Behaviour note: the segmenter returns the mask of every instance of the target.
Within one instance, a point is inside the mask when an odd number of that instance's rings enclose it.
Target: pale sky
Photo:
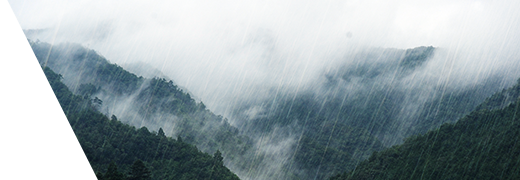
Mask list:
[[[122,65],[134,62],[145,62],[162,71],[180,85],[186,87],[211,108],[229,99],[266,93],[269,88],[280,86],[298,88],[304,87],[330,67],[347,60],[342,58],[348,54],[367,47],[408,48],[430,45],[445,49],[444,56],[428,65],[429,74],[439,75],[449,67],[451,82],[477,82],[480,77],[496,73],[513,72],[518,69],[520,37],[520,1],[450,0],[431,1],[399,0],[336,0],[320,1],[298,0],[265,1],[255,0],[246,1],[236,0],[213,1],[209,0],[185,1],[157,0],[153,1],[119,0],[90,1],[84,0],[72,1],[60,0],[9,0],[13,10],[23,29],[49,29],[37,38],[42,41],[57,43],[66,41],[80,43],[95,50],[112,62]],[[510,78],[517,79],[520,74],[511,74]]]

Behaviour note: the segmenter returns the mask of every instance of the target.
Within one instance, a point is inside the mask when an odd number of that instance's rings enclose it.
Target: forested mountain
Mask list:
[[[244,102],[234,111],[234,116],[243,119],[250,119],[239,126],[249,132],[256,132],[258,136],[268,133],[276,133],[283,138],[295,134],[298,141],[293,148],[295,153],[291,156],[287,167],[288,171],[306,170],[296,177],[304,179],[322,179],[346,170],[352,169],[361,161],[369,157],[372,152],[382,150],[386,147],[400,143],[408,136],[426,133],[430,129],[436,128],[446,122],[454,122],[470,112],[489,95],[498,90],[501,82],[491,79],[471,88],[461,89],[447,89],[444,84],[409,84],[434,55],[436,48],[432,47],[419,47],[412,49],[403,50],[397,49],[374,49],[360,52],[353,56],[349,57],[350,64],[345,64],[323,74],[323,81],[310,88],[296,94],[278,91],[269,98],[261,102]],[[286,131],[276,131],[282,128]]]
[[[249,137],[240,134],[237,128],[230,126],[225,118],[215,115],[205,108],[203,102],[197,102],[187,93],[182,90],[170,80],[159,78],[148,79],[134,75],[116,64],[112,64],[94,51],[75,44],[63,44],[52,46],[46,43],[31,41],[31,45],[41,65],[55,69],[62,75],[64,82],[80,97],[86,99],[92,99],[92,107],[104,114],[98,114],[99,118],[115,114],[114,118],[138,127],[148,127],[157,132],[164,132],[166,136],[180,137],[186,142],[197,145],[204,152],[213,153],[219,148],[228,162],[237,170],[247,172],[247,178],[287,178],[292,179],[305,178],[312,178],[312,173],[304,172],[323,164],[321,178],[334,172],[347,168],[351,168],[359,158],[353,159],[351,153],[355,152],[366,157],[372,150],[382,148],[381,144],[364,130],[339,124],[334,126],[329,122],[323,126],[308,126],[305,131],[311,132],[332,133],[336,136],[347,137],[333,142],[329,148],[326,143],[329,137],[318,134],[301,133],[300,141],[303,145],[283,147],[296,151],[293,156],[282,168],[281,172],[265,174],[265,170],[259,168],[260,165],[269,166],[269,158],[256,149],[260,147],[251,148],[254,142]],[[309,117],[309,125],[322,122],[323,118],[313,115]],[[91,145],[83,146],[85,151],[91,151]],[[67,103],[63,102],[64,110],[68,112]],[[294,111],[293,116],[300,116],[299,111]],[[305,105],[299,102],[295,107]],[[277,119],[271,118],[276,125]],[[104,169],[109,163],[104,162]],[[268,124],[257,124],[262,127]],[[76,133],[87,133],[89,131]],[[255,134],[248,131],[250,135]],[[293,173],[299,171],[304,173]]]
[[[53,72],[50,68],[44,66],[43,70],[60,104],[63,109],[76,136],[85,154],[98,178],[102,180],[131,179],[214,179],[237,179],[239,178],[223,165],[223,157],[218,149],[213,156],[201,152],[194,146],[184,142],[180,136],[176,139],[166,136],[162,129],[151,132],[145,127],[138,128],[119,122],[116,116],[109,118],[97,110],[100,100],[89,96],[81,96],[73,94],[61,80],[62,76]]]
[[[403,50],[395,49],[377,49],[359,53],[349,59],[355,63],[344,65],[322,75],[324,80],[313,89],[307,90],[296,95],[284,92],[276,94],[262,103],[252,103],[245,102],[234,111],[236,115],[243,118],[251,116],[248,111],[262,104],[264,114],[257,114],[253,119],[253,123],[242,125],[254,127],[249,129],[269,130],[278,125],[284,126],[296,122],[303,124],[309,112],[309,117],[316,117],[320,116],[322,120],[338,120],[338,122],[362,129],[371,129],[371,135],[375,136],[386,145],[391,145],[401,142],[403,138],[416,134],[421,134],[446,122],[454,122],[470,112],[487,97],[504,87],[501,82],[491,78],[470,88],[449,89],[443,84],[410,84],[410,79],[415,77],[434,54],[435,47],[419,47],[412,49]],[[270,118],[277,119],[272,123],[261,123]],[[378,62],[373,59],[383,59]]]
[[[92,50],[87,49],[77,44],[61,44],[53,47],[47,43],[29,41],[38,60],[42,66],[49,67],[63,76],[63,81],[73,92],[86,98],[91,98],[95,100],[94,104],[100,112],[108,116],[115,114],[122,122],[139,127],[145,126],[151,130],[158,131],[161,127],[167,136],[180,136],[187,142],[195,145],[205,152],[212,153],[219,149],[223,152],[225,157],[232,158],[243,155],[252,144],[251,140],[247,136],[239,135],[237,128],[231,126],[222,116],[218,116],[209,111],[202,102],[197,102],[187,93],[182,90],[170,80],[162,78],[155,78],[149,79],[141,77],[127,71],[115,64],[110,63],[103,57]]]
[[[202,102],[198,102],[187,92],[170,80],[163,78],[146,78],[138,76],[109,61],[94,51],[77,44],[64,43],[59,45],[30,41],[31,45],[40,64],[58,72],[66,85],[58,85],[72,90],[65,100],[60,101],[65,112],[73,111],[72,107],[80,106],[67,104],[78,99],[89,99],[90,106],[83,101],[81,107],[88,107],[97,115],[87,115],[108,120],[104,128],[119,130],[123,127],[142,127],[134,131],[145,135],[149,128],[156,141],[162,142],[162,138],[178,137],[187,143],[195,145],[202,151],[211,154],[222,153],[225,165],[245,179],[324,179],[344,171],[354,169],[358,163],[368,158],[373,152],[401,142],[407,136],[424,133],[446,122],[453,122],[472,110],[502,84],[491,79],[467,89],[448,89],[442,84],[438,85],[410,84],[411,79],[415,78],[434,55],[436,49],[432,47],[420,47],[406,50],[394,49],[373,49],[362,51],[348,58],[351,63],[344,64],[322,74],[320,82],[295,94],[291,92],[279,91],[273,92],[272,96],[262,101],[246,101],[237,103],[230,114],[239,128],[231,126],[227,119],[208,110]],[[121,151],[126,144],[110,138],[138,139],[138,137],[114,133],[107,134],[102,143],[103,147],[119,149],[116,153],[127,155],[138,152]],[[158,152],[162,146],[149,145],[157,149],[146,149],[158,153],[128,160],[120,157],[113,159],[121,168],[127,170],[136,159],[146,161],[159,157]],[[70,122],[88,122],[80,119],[92,119],[80,113],[69,117]],[[101,172],[109,166],[109,161],[103,161],[91,166]],[[97,152],[93,141],[82,145],[85,151]],[[114,154],[88,156],[91,161],[99,161]],[[90,130],[74,132],[88,136],[89,131],[95,131],[96,126],[83,124]],[[154,166],[148,164],[153,171]]]
[[[518,144],[520,136],[520,119],[518,113],[520,102],[518,98],[520,83],[512,87],[496,93],[480,105],[478,109],[453,124],[447,123],[438,128],[423,135],[413,136],[409,138],[402,144],[372,154],[369,159],[360,163],[353,171],[330,178],[333,179],[412,179],[520,179],[520,145]]]
[[[501,109],[517,101],[520,96],[520,79],[518,79],[516,84],[510,88],[504,89],[500,92],[498,92],[487,98],[486,99],[483,103],[478,106],[477,106],[476,110],[486,109],[490,110],[497,109]]]

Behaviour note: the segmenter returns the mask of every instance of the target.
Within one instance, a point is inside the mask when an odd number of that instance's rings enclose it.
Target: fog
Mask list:
[[[74,42],[95,50],[112,62],[133,69],[140,64],[146,64],[162,73],[154,73],[170,78],[193,94],[196,99],[204,102],[211,111],[229,118],[232,125],[241,126],[244,117],[252,119],[267,110],[260,105],[243,110],[247,116],[233,116],[233,112],[247,102],[251,104],[260,103],[282,92],[295,96],[303,92],[323,92],[317,85],[325,81],[324,75],[336,76],[339,69],[372,63],[361,61],[353,57],[368,50],[385,48],[406,49],[421,46],[433,46],[437,48],[434,56],[419,69],[398,82],[403,86],[427,91],[418,95],[408,97],[401,116],[415,116],[406,112],[414,112],[433,94],[438,93],[434,88],[443,87],[439,92],[443,92],[477,86],[493,79],[506,86],[520,77],[520,50],[520,33],[520,1],[485,1],[469,0],[455,1],[443,0],[434,2],[405,0],[386,1],[382,0],[324,1],[240,1],[236,0],[216,1],[119,1],[115,0],[97,1],[71,1],[9,0],[22,29],[30,30],[25,33],[29,38],[56,44],[63,42]],[[289,158],[292,154],[285,148],[298,140],[297,132],[290,132],[286,138],[269,144],[263,151],[275,157]],[[347,90],[354,92],[373,88],[354,83],[345,85]],[[278,136],[274,133],[266,136],[268,143]],[[374,63],[384,62],[385,58],[374,58]]]
[[[264,87],[284,85],[297,88],[310,81],[326,67],[331,66],[343,55],[363,47],[377,47],[408,48],[431,45],[448,49],[448,58],[436,61],[433,73],[439,72],[439,68],[453,73],[450,80],[467,82],[466,78],[476,77],[473,82],[488,74],[507,71],[513,62],[517,66],[517,50],[520,40],[518,33],[519,27],[519,3],[515,1],[494,2],[484,1],[438,1],[434,3],[425,1],[274,1],[188,1],[150,1],[146,2],[134,1],[27,1],[9,1],[23,29],[45,29],[46,34],[37,36],[40,40],[54,43],[66,41],[77,42],[96,50],[112,61],[121,65],[136,62],[147,62],[188,89],[205,102],[209,108],[217,112],[224,113],[227,107],[220,107],[231,99],[244,97],[252,94],[262,95]]]

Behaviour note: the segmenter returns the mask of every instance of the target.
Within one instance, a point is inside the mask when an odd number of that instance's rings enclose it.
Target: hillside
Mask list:
[[[346,58],[346,63],[322,74],[322,81],[307,89],[300,90],[297,95],[293,92],[275,91],[272,96],[261,102],[250,102],[246,101],[238,105],[233,114],[235,118],[250,120],[238,125],[243,129],[258,136],[266,134],[275,134],[280,137],[296,136],[297,141],[293,148],[294,153],[290,158],[286,167],[290,171],[306,170],[296,177],[304,179],[324,179],[340,172],[353,169],[357,163],[368,158],[372,153],[402,142],[408,136],[427,133],[428,130],[437,128],[445,122],[454,122],[470,112],[488,96],[498,90],[499,84],[491,78],[483,83],[466,89],[448,89],[442,84],[411,84],[412,79],[423,71],[424,66],[433,58],[436,47],[418,47],[411,49],[376,49],[366,50]]]
[[[226,158],[225,162],[237,171],[247,172],[246,177],[251,178],[275,178],[304,179],[311,178],[314,173],[309,171],[323,163],[323,169],[318,177],[322,178],[344,168],[352,168],[357,161],[368,156],[371,151],[384,147],[365,130],[339,124],[335,126],[330,122],[323,122],[324,117],[313,114],[309,118],[309,126],[304,128],[306,132],[320,132],[321,134],[302,132],[300,140],[302,146],[291,144],[282,148],[288,149],[292,157],[285,162],[275,172],[271,172],[271,159],[278,157],[267,154],[258,149],[269,147],[268,145],[253,145],[252,138],[263,137],[254,132],[270,132],[246,129],[247,135],[239,133],[238,129],[230,125],[226,119],[207,110],[202,102],[196,102],[190,95],[179,88],[173,81],[162,78],[143,78],[129,72],[117,65],[111,63],[103,57],[92,50],[87,49],[77,44],[62,44],[53,46],[43,42],[30,42],[34,52],[41,65],[49,67],[61,74],[66,85],[83,98],[93,99],[94,107],[107,116],[114,114],[117,119],[134,126],[147,128],[157,132],[162,129],[166,136],[181,137],[186,142],[195,145],[204,152],[213,153],[219,149]],[[329,133],[333,133],[335,137],[347,137],[336,140],[328,146]],[[297,104],[291,116],[303,116],[303,112],[295,109],[302,104]],[[283,123],[280,119],[271,117],[273,124]],[[352,152],[358,152],[361,156],[351,157]],[[259,129],[267,124],[258,124]],[[323,127],[316,123],[325,123]]]
[[[477,179],[520,179],[520,147],[518,143],[520,136],[520,119],[518,115],[520,100],[515,95],[519,94],[518,84],[513,87],[497,93],[490,97],[480,106],[479,110],[471,113],[453,124],[444,124],[439,128],[422,135],[409,137],[402,145],[394,146],[383,151],[372,154],[368,160],[362,162],[351,172],[335,176],[330,180],[349,179]]]
[[[204,179],[237,179],[239,178],[223,165],[223,158],[219,150],[212,156],[199,150],[194,146],[182,141],[181,137],[174,139],[166,136],[162,128],[157,132],[150,132],[146,127],[138,128],[121,123],[114,115],[110,119],[98,111],[96,106],[100,99],[75,95],[61,82],[62,76],[53,72],[50,68],[44,66],[43,70],[59,102],[62,107],[77,138],[88,160],[99,179]]]
[[[226,157],[231,158],[242,155],[253,144],[247,136],[240,135],[237,128],[231,126],[226,119],[209,111],[202,102],[196,102],[189,93],[185,92],[171,81],[163,78],[143,78],[127,71],[116,64],[113,64],[92,50],[87,49],[77,44],[61,44],[54,47],[47,43],[29,41],[38,60],[42,66],[48,67],[62,75],[64,83],[70,88],[72,92],[81,96],[96,99],[96,106],[98,111],[108,116],[115,115],[120,121],[136,127],[144,127],[157,132],[161,127],[166,136],[181,137],[187,142],[195,145],[205,152],[212,153],[220,149]]]
[[[517,101],[520,96],[520,79],[518,79],[516,84],[509,88],[501,90],[503,91],[498,92],[487,98],[486,99],[483,103],[476,107],[476,110],[486,109],[490,110],[497,109],[501,109]]]
[[[64,84],[82,99],[92,99],[92,107],[105,116],[114,118],[128,125],[149,129],[154,132],[161,132],[167,137],[180,137],[185,142],[195,145],[203,152],[213,154],[219,149],[224,159],[224,164],[241,177],[255,179],[323,179],[344,171],[354,169],[358,163],[366,159],[374,152],[400,142],[409,135],[421,134],[446,122],[453,122],[471,111],[498,87],[492,79],[468,89],[447,89],[441,85],[431,86],[409,84],[410,78],[415,77],[432,57],[436,49],[432,47],[419,47],[412,49],[375,49],[363,51],[351,57],[350,64],[344,64],[319,76],[323,81],[296,94],[279,90],[263,101],[245,101],[237,103],[231,114],[238,128],[230,125],[227,119],[208,110],[202,102],[197,102],[188,91],[181,88],[171,80],[164,78],[145,78],[129,72],[117,64],[113,64],[93,50],[88,49],[77,44],[66,43],[58,45],[29,41],[40,64],[55,70],[62,75]],[[65,100],[62,105],[65,111],[71,111]]]

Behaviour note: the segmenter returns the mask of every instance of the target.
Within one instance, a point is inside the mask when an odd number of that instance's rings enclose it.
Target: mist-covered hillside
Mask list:
[[[520,179],[520,147],[518,143],[520,136],[520,127],[518,111],[520,101],[517,96],[519,92],[519,83],[515,86],[496,93],[479,106],[479,110],[473,112],[453,124],[446,123],[439,128],[422,135],[410,137],[402,144],[372,154],[368,160],[362,162],[353,170],[348,173],[338,175],[330,179],[437,179]]]
[[[435,47],[420,47],[412,49],[403,50],[395,49],[372,49],[360,52],[352,56],[345,57],[345,63],[319,75],[322,80],[312,86],[297,93],[280,91],[274,91],[270,97],[260,102],[245,101],[240,103],[232,114],[250,121],[239,122],[239,126],[251,126],[246,129],[254,129],[269,130],[276,126],[286,126],[294,122],[302,126],[306,116],[312,117],[319,116],[324,120],[337,122],[351,126],[370,130],[371,135],[378,137],[385,145],[391,145],[401,142],[404,137],[415,134],[423,133],[446,122],[453,122],[471,111],[487,97],[507,85],[497,77],[490,77],[481,83],[468,87],[459,88],[455,87],[449,87],[443,83],[431,83],[432,79],[419,79],[424,68],[435,54]],[[262,123],[269,119],[277,119],[272,123]],[[434,80],[441,81],[440,77]]]
[[[110,119],[98,111],[100,99],[73,94],[66,85],[61,82],[63,76],[52,71],[49,67],[43,67],[44,72],[82,148],[91,166],[99,180],[148,179],[218,179],[227,180],[239,178],[223,165],[223,157],[219,150],[212,156],[202,152],[193,145],[184,142],[180,136],[176,139],[166,137],[163,129],[151,132],[145,127],[137,128],[121,122],[113,114]]]
[[[447,122],[454,122],[470,112],[487,97],[505,85],[498,77],[490,77],[481,83],[467,87],[451,87],[444,83],[440,83],[442,77],[436,77],[429,79],[424,77],[424,70],[440,49],[432,47],[419,47],[405,50],[377,48],[367,49],[345,57],[344,63],[323,72],[313,86],[302,88],[297,92],[272,89],[270,97],[257,101],[248,100],[237,103],[230,118],[244,120],[236,123],[239,129],[256,134],[253,136],[272,136],[276,139],[290,139],[294,141],[289,159],[288,168],[305,169],[305,174],[300,176],[322,179],[348,169],[353,169],[358,162],[365,159],[373,152],[402,142],[408,136],[422,134]]]
[[[231,159],[242,156],[253,144],[247,136],[240,135],[238,129],[229,125],[226,119],[209,111],[202,102],[196,102],[189,93],[186,93],[171,81],[163,78],[143,78],[127,71],[118,65],[109,63],[106,59],[94,51],[77,44],[64,44],[53,46],[47,43],[31,41],[31,46],[37,58],[42,66],[51,68],[61,75],[65,84],[75,93],[83,97],[93,99],[96,109],[107,116],[116,115],[120,121],[136,127],[146,127],[151,130],[158,131],[161,127],[167,136],[174,137],[181,136],[185,142],[197,145],[203,152],[213,153],[220,149],[226,158]]]
[[[63,80],[74,93],[86,98],[92,99],[96,109],[108,116],[115,115],[121,121],[137,127],[146,127],[154,131],[162,129],[166,136],[181,137],[187,142],[194,144],[204,152],[211,153],[219,150],[223,153],[225,164],[242,178],[249,179],[323,179],[344,171],[353,169],[360,162],[369,157],[372,152],[382,150],[386,147],[402,142],[405,137],[423,133],[446,122],[453,122],[471,111],[489,95],[507,84],[490,77],[482,83],[463,88],[449,87],[442,83],[431,84],[432,79],[417,80],[423,75],[423,71],[439,49],[430,46],[403,50],[399,49],[377,48],[366,49],[344,57],[344,62],[320,74],[317,78],[319,83],[301,88],[300,92],[271,89],[270,96],[254,99],[237,99],[233,109],[228,114],[235,126],[230,125],[229,120],[208,110],[203,102],[197,101],[188,93],[171,80],[164,78],[146,78],[130,73],[117,64],[113,64],[94,51],[77,44],[69,43],[54,45],[37,41],[29,41],[41,65],[54,69],[63,76]]]
[[[63,76],[63,81],[72,92],[92,100],[96,109],[110,118],[113,113],[123,123],[156,131],[162,128],[167,137],[181,137],[184,141],[195,145],[202,151],[211,154],[220,149],[225,165],[242,179],[323,179],[353,169],[373,153],[404,142],[407,137],[424,134],[446,123],[453,123],[476,109],[500,109],[511,103],[516,94],[506,93],[486,99],[496,92],[513,85],[520,75],[520,33],[520,0],[482,1],[372,0],[356,1],[334,0],[325,1],[297,0],[267,1],[263,0],[197,1],[116,1],[112,0],[96,1],[34,0],[30,2],[10,0],[10,4],[36,55],[42,66],[51,68]],[[491,100],[500,103],[477,107],[480,103]]]

